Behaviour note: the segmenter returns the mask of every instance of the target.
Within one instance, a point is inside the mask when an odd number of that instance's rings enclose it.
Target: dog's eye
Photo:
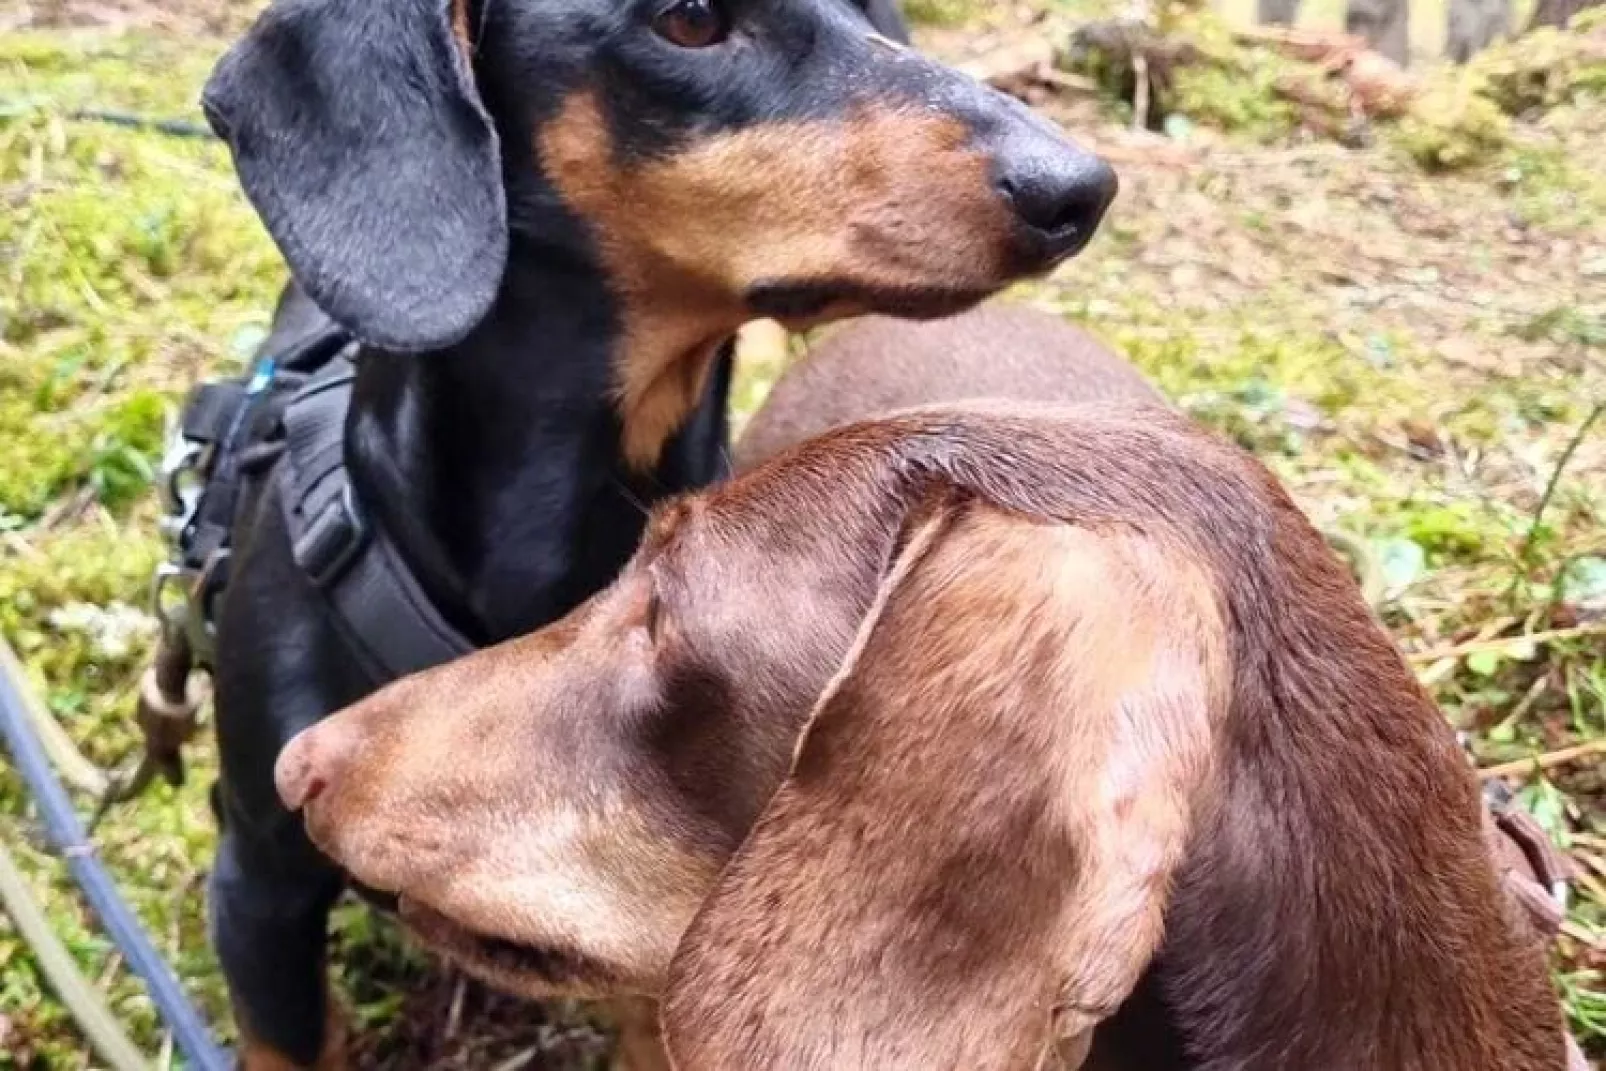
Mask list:
[[[686,48],[705,48],[719,43],[727,37],[730,27],[724,5],[718,0],[676,0],[656,17],[653,26],[658,34],[675,45]]]

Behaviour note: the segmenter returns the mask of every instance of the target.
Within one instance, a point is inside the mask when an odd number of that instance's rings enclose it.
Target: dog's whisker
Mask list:
[[[613,483],[621,496],[643,516],[650,516],[650,509],[632,490],[625,482],[614,476]]]

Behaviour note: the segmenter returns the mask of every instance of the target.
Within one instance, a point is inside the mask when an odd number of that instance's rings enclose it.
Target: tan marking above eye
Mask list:
[[[450,9],[450,21],[452,32],[462,49],[466,61],[472,61],[473,45],[469,22],[468,0],[451,0]]]

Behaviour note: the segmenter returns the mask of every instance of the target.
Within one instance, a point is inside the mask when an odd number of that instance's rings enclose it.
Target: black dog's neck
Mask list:
[[[619,319],[599,275],[560,253],[515,248],[498,301],[487,319],[463,342],[445,351],[420,355],[365,354],[360,363],[347,434],[347,465],[370,522],[383,528],[439,611],[473,643],[492,643],[530,630],[556,618],[608,582],[636,547],[650,500],[710,482],[722,472],[725,442],[724,410],[729,360],[654,471],[632,474],[620,457],[620,422],[612,403]]]

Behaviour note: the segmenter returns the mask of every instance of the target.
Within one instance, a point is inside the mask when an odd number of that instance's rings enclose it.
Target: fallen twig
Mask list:
[[[1323,59],[1336,50],[1363,50],[1368,47],[1364,38],[1336,31],[1276,26],[1254,26],[1235,29],[1232,34],[1235,41],[1247,44],[1265,45],[1292,57],[1314,62]]]
[[[1594,621],[1577,626],[1484,640],[1476,640],[1407,654],[1409,662],[1417,664],[1433,663],[1443,659],[1457,659],[1483,652],[1501,652],[1523,645],[1542,645],[1595,635],[1606,634],[1606,621]]]
[[[84,977],[70,953],[51,929],[47,916],[33,896],[26,880],[4,845],[0,842],[0,905],[28,946],[45,980],[70,1011],[97,1054],[115,1071],[139,1071],[150,1066],[144,1056],[130,1039],[100,991]]]
[[[1099,88],[1097,83],[1091,78],[1064,72],[1053,66],[1050,65],[1038,68],[1030,73],[1033,78],[1057,89],[1074,92],[1087,93],[1097,93]]]
[[[1597,754],[1606,754],[1606,739],[1599,739],[1519,760],[1515,760],[1480,769],[1477,774],[1481,780],[1487,780],[1533,774],[1569,764]]]
[[[1133,113],[1131,127],[1135,130],[1143,130],[1147,128],[1150,105],[1151,88],[1148,62],[1146,57],[1140,50],[1134,50],[1131,57],[1131,65],[1135,81],[1134,90]]]
[[[1597,949],[1603,946],[1600,937],[1592,931],[1569,919],[1563,922],[1561,926],[1561,932],[1587,949]]]
[[[1546,512],[1559,486],[1561,478],[1570,461],[1596,421],[1606,412],[1606,398],[1595,405],[1573,433],[1554,465],[1531,519],[1522,543],[1522,555],[1525,575],[1531,569],[1535,540]]]
[[[467,977],[460,975],[456,980],[450,1004],[446,1025],[442,1036],[447,1042],[455,1038],[460,1027],[467,987]]]

